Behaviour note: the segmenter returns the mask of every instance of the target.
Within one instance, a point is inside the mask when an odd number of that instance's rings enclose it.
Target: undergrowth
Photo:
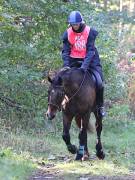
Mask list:
[[[54,122],[50,122],[50,127],[47,129],[35,131],[36,130],[30,130],[26,132],[17,130],[15,134],[9,130],[1,129],[0,134],[1,135],[0,144],[1,153],[0,154],[0,159],[2,163],[2,172],[0,175],[0,179],[5,175],[10,177],[14,176],[16,177],[18,172],[21,174],[29,173],[28,169],[33,169],[32,164],[27,162],[42,163],[46,164],[46,163],[50,162],[55,164],[57,168],[62,168],[65,173],[68,171],[68,173],[73,169],[80,174],[92,174],[96,175],[100,174],[105,175],[114,175],[127,174],[131,172],[134,167],[135,161],[135,155],[134,146],[135,142],[134,135],[135,122],[129,119],[128,118],[128,109],[127,105],[116,105],[108,110],[108,114],[104,120],[103,123],[102,140],[104,149],[106,156],[105,160],[101,161],[94,158],[89,161],[82,164],[77,164],[74,160],[75,156],[70,154],[67,150],[61,136],[62,132],[62,123],[60,119],[60,115],[59,114],[55,120],[54,118],[55,124],[54,126]],[[91,157],[95,157],[95,149],[96,137],[95,133],[88,135],[88,145]],[[72,143],[78,146],[78,135],[79,131],[76,126],[74,121],[71,128],[71,139]],[[69,162],[64,162],[67,157],[72,160]],[[92,115],[92,123],[96,122]],[[16,171],[12,174],[14,170],[13,168],[17,168],[17,173]],[[56,126],[58,122],[59,126]],[[89,166],[91,168],[86,168]],[[22,168],[21,170],[20,165]],[[13,167],[10,166],[13,165]],[[6,170],[9,169],[9,171]]]

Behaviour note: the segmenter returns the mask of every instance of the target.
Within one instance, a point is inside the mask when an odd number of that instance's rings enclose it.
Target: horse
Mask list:
[[[105,155],[103,151],[101,140],[102,122],[102,117],[99,117],[97,113],[96,102],[96,88],[95,83],[92,76],[89,72],[85,72],[78,68],[69,68],[67,69],[61,69],[52,79],[49,75],[47,80],[51,83],[50,84],[48,91],[48,109],[46,113],[47,117],[51,120],[55,118],[57,111],[61,111],[62,109],[63,125],[63,132],[62,137],[67,147],[68,151],[72,153],[72,154],[76,154],[76,156],[75,160],[85,160],[89,159],[89,155],[87,143],[87,133],[90,129],[91,128],[89,120],[92,112],[94,113],[96,119],[95,126],[97,135],[96,152],[96,156],[100,159],[104,159]],[[70,138],[70,134],[69,132],[73,118],[75,119],[76,123],[79,128],[80,129],[78,139],[79,137],[79,148],[72,144]]]

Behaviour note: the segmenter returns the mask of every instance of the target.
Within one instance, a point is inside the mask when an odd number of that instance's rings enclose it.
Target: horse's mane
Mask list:
[[[59,70],[58,70],[53,78],[53,84],[56,85],[61,85],[61,81],[64,75],[69,75],[70,73],[73,69],[67,68],[69,69],[65,69],[63,68]]]
[[[53,79],[53,84],[56,85],[61,85],[62,80],[64,79],[68,80],[70,79],[71,81],[74,80],[80,84],[80,81],[82,81],[85,75],[85,72],[76,67],[72,67],[74,68],[63,68],[57,71]],[[87,73],[86,78],[88,78],[89,76],[89,81],[90,83],[90,73]]]

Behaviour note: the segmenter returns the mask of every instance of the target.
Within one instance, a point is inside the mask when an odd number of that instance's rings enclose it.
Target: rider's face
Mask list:
[[[79,22],[79,24],[75,24],[71,25],[72,27],[75,31],[79,30],[80,24]]]

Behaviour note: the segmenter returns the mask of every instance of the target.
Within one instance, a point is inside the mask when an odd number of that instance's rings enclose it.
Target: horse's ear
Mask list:
[[[51,84],[53,80],[53,79],[56,75],[56,71],[53,71],[49,70],[48,75],[48,80]]]
[[[52,78],[51,80],[50,76],[48,76],[48,80],[51,84],[52,82]]]

